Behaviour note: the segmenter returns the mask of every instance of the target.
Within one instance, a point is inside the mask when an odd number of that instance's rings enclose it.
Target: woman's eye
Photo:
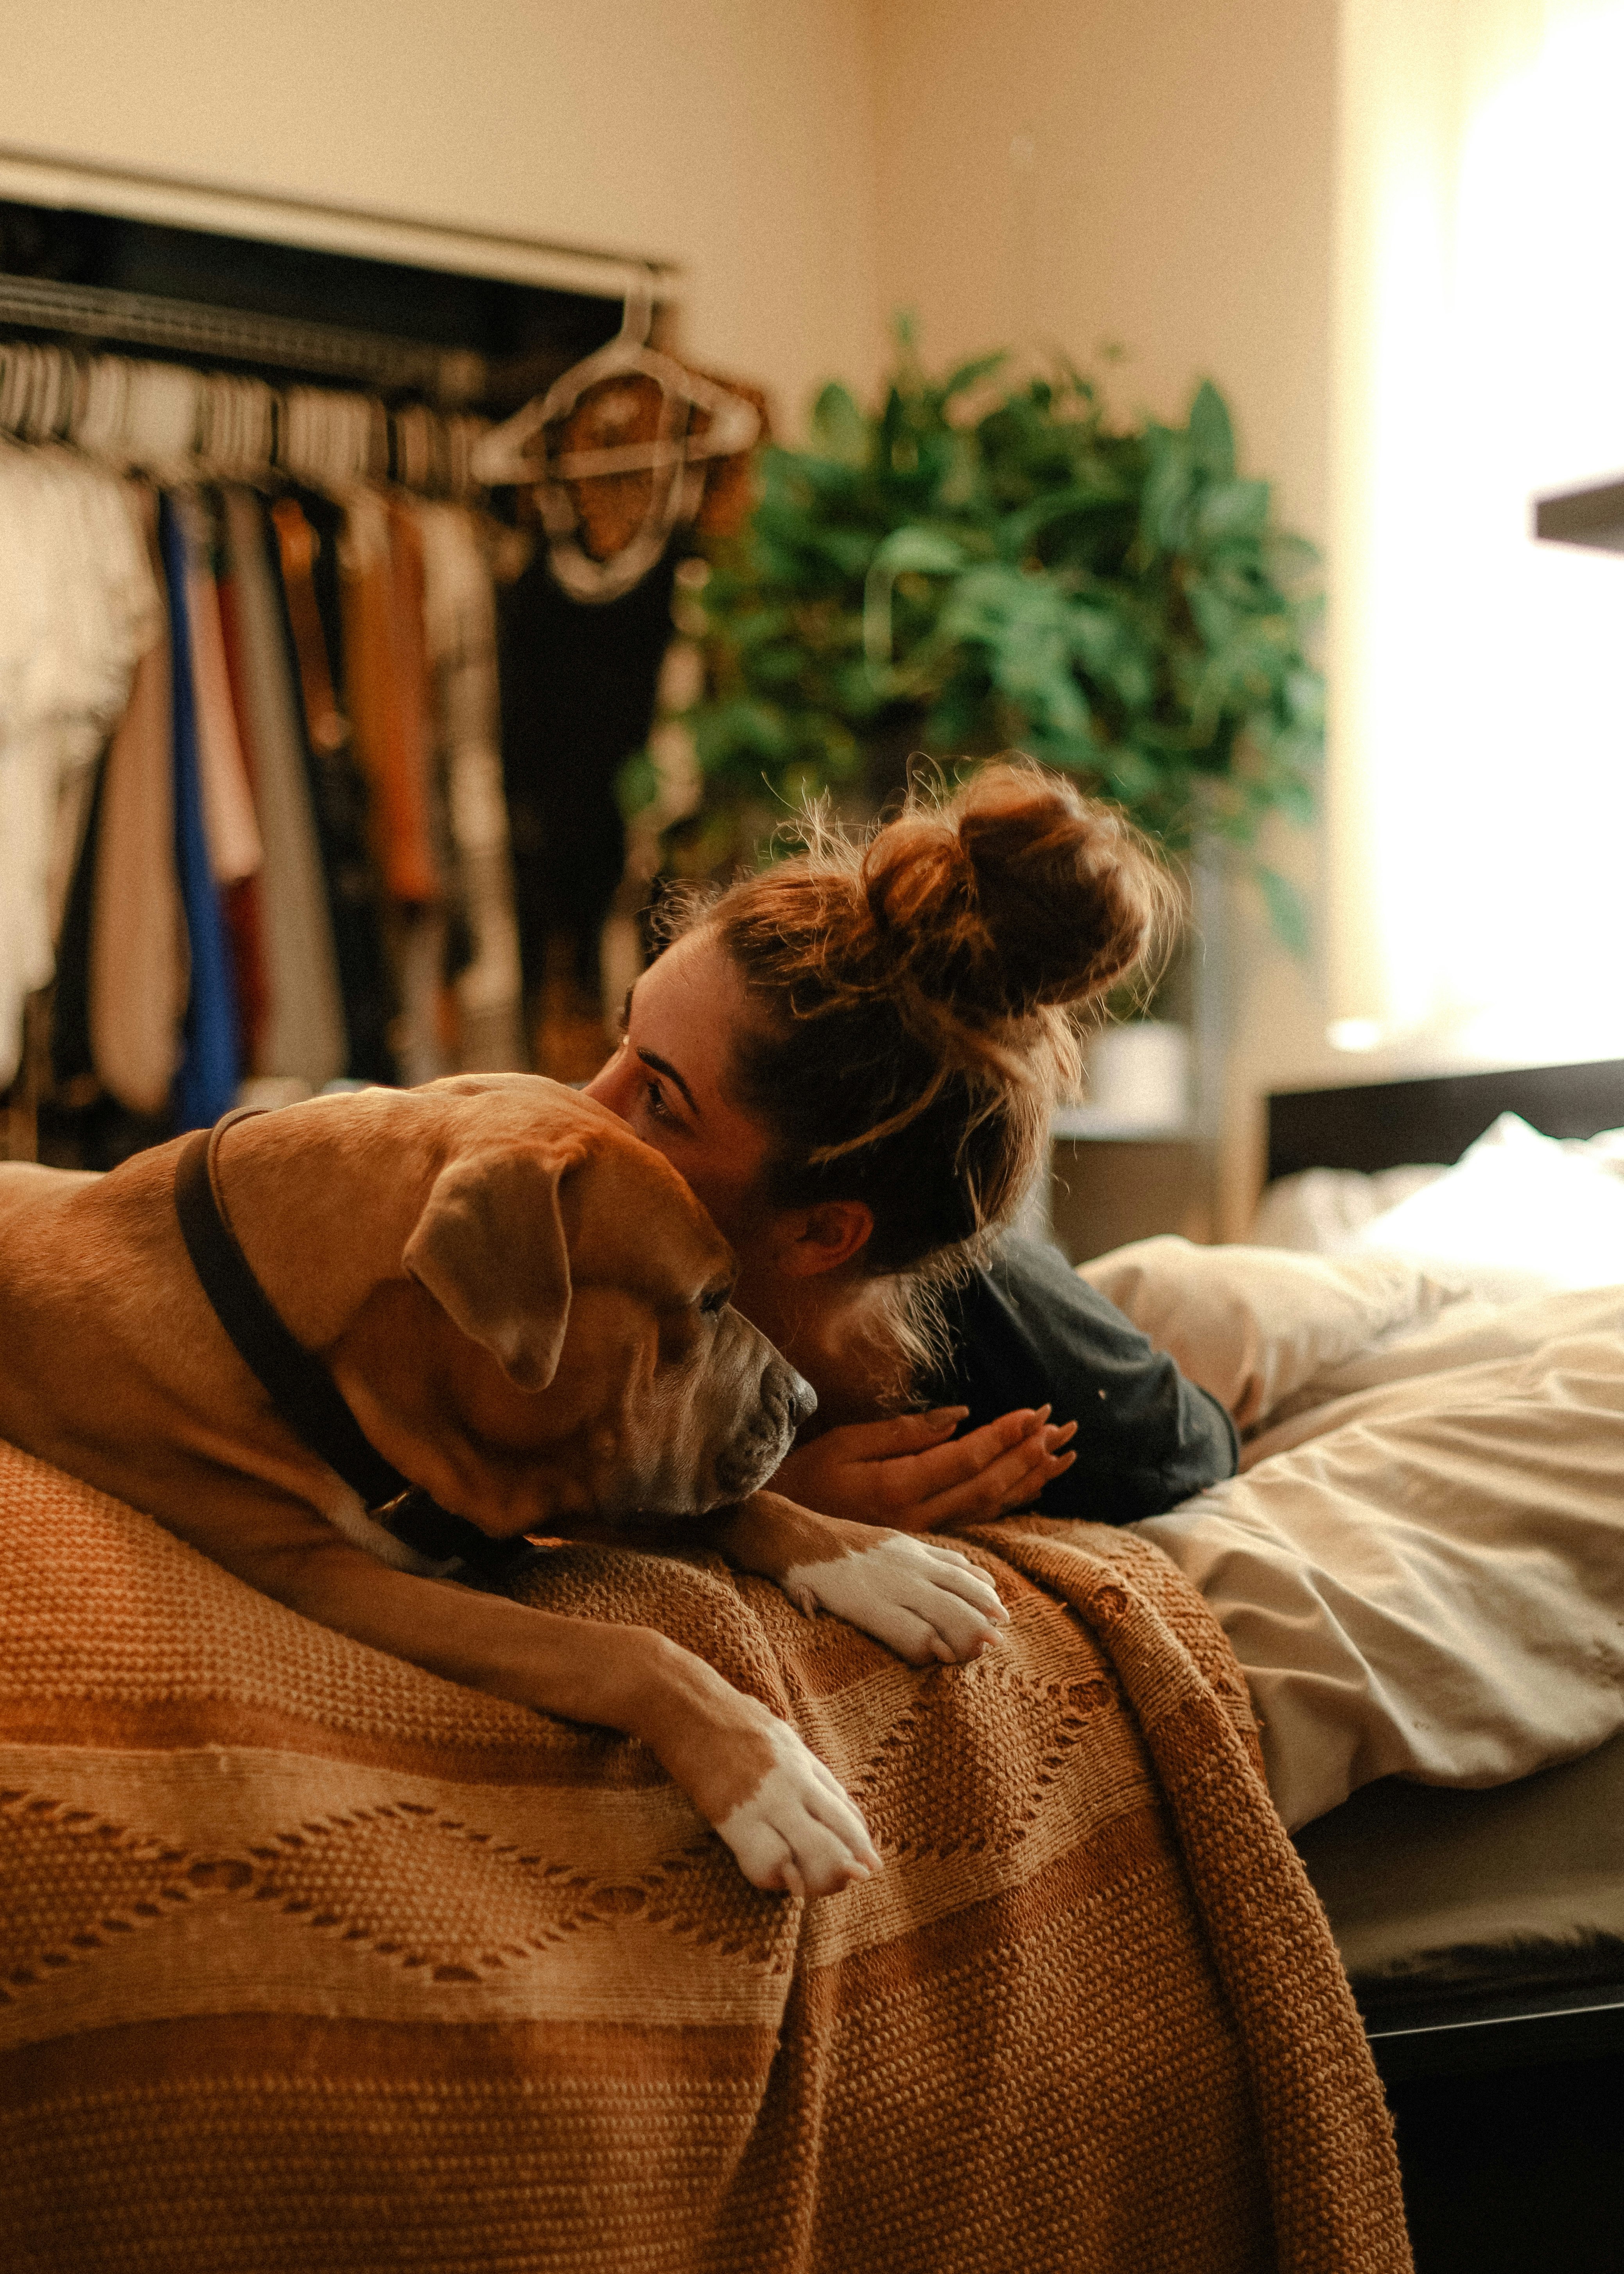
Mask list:
[[[658,1121],[671,1119],[658,1081],[650,1080],[644,1085],[645,1105],[650,1118]]]

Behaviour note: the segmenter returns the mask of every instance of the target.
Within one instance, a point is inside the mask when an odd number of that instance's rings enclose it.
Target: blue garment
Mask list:
[[[177,869],[190,947],[190,994],[184,1030],[184,1057],[175,1083],[174,1116],[177,1133],[209,1126],[232,1106],[240,1076],[240,1039],[235,983],[219,896],[210,863],[203,817],[184,532],[167,497],[160,502],[160,538],[169,608]]]

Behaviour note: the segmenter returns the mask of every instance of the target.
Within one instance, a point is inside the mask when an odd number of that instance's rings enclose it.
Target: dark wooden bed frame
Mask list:
[[[1394,2111],[1418,2274],[1515,2274],[1545,2266],[1567,2274],[1624,2274],[1624,1969],[1614,1976],[1571,1989],[1499,1992],[1488,1979],[1425,2003],[1360,1998],[1368,2037]],[[1318,1167],[1373,1172],[1413,1163],[1451,1163],[1504,1111],[1516,1112],[1547,1136],[1578,1139],[1624,1125],[1624,1060],[1606,1060],[1276,1094],[1267,1100],[1267,1163],[1270,1179]]]
[[[1267,1101],[1267,1175],[1270,1180],[1315,1167],[1374,1171],[1412,1163],[1454,1163],[1502,1111],[1515,1112],[1551,1138],[1583,1138],[1624,1125],[1624,1059],[1427,1078],[1270,1096]]]

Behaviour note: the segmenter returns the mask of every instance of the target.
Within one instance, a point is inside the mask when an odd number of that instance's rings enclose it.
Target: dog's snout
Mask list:
[[[817,1398],[810,1384],[776,1353],[771,1353],[759,1377],[756,1402],[741,1415],[736,1434],[718,1460],[716,1472],[719,1486],[728,1497],[739,1497],[763,1486],[789,1451],[797,1431],[816,1409]]]
[[[792,1434],[816,1412],[818,1400],[811,1384],[786,1362],[780,1360],[769,1367],[762,1381],[762,1401]]]

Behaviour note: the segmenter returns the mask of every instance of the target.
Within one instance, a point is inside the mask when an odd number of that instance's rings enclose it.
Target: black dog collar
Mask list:
[[[357,1494],[371,1517],[404,1544],[436,1560],[459,1559],[483,1580],[498,1581],[530,1555],[526,1540],[493,1540],[470,1522],[442,1509],[384,1458],[367,1439],[324,1363],[298,1343],[261,1288],[222,1210],[214,1187],[215,1151],[225,1130],[263,1109],[247,1107],[228,1113],[209,1131],[199,1131],[179,1154],[174,1184],[177,1214],[190,1259],[217,1319],[285,1423]]]

